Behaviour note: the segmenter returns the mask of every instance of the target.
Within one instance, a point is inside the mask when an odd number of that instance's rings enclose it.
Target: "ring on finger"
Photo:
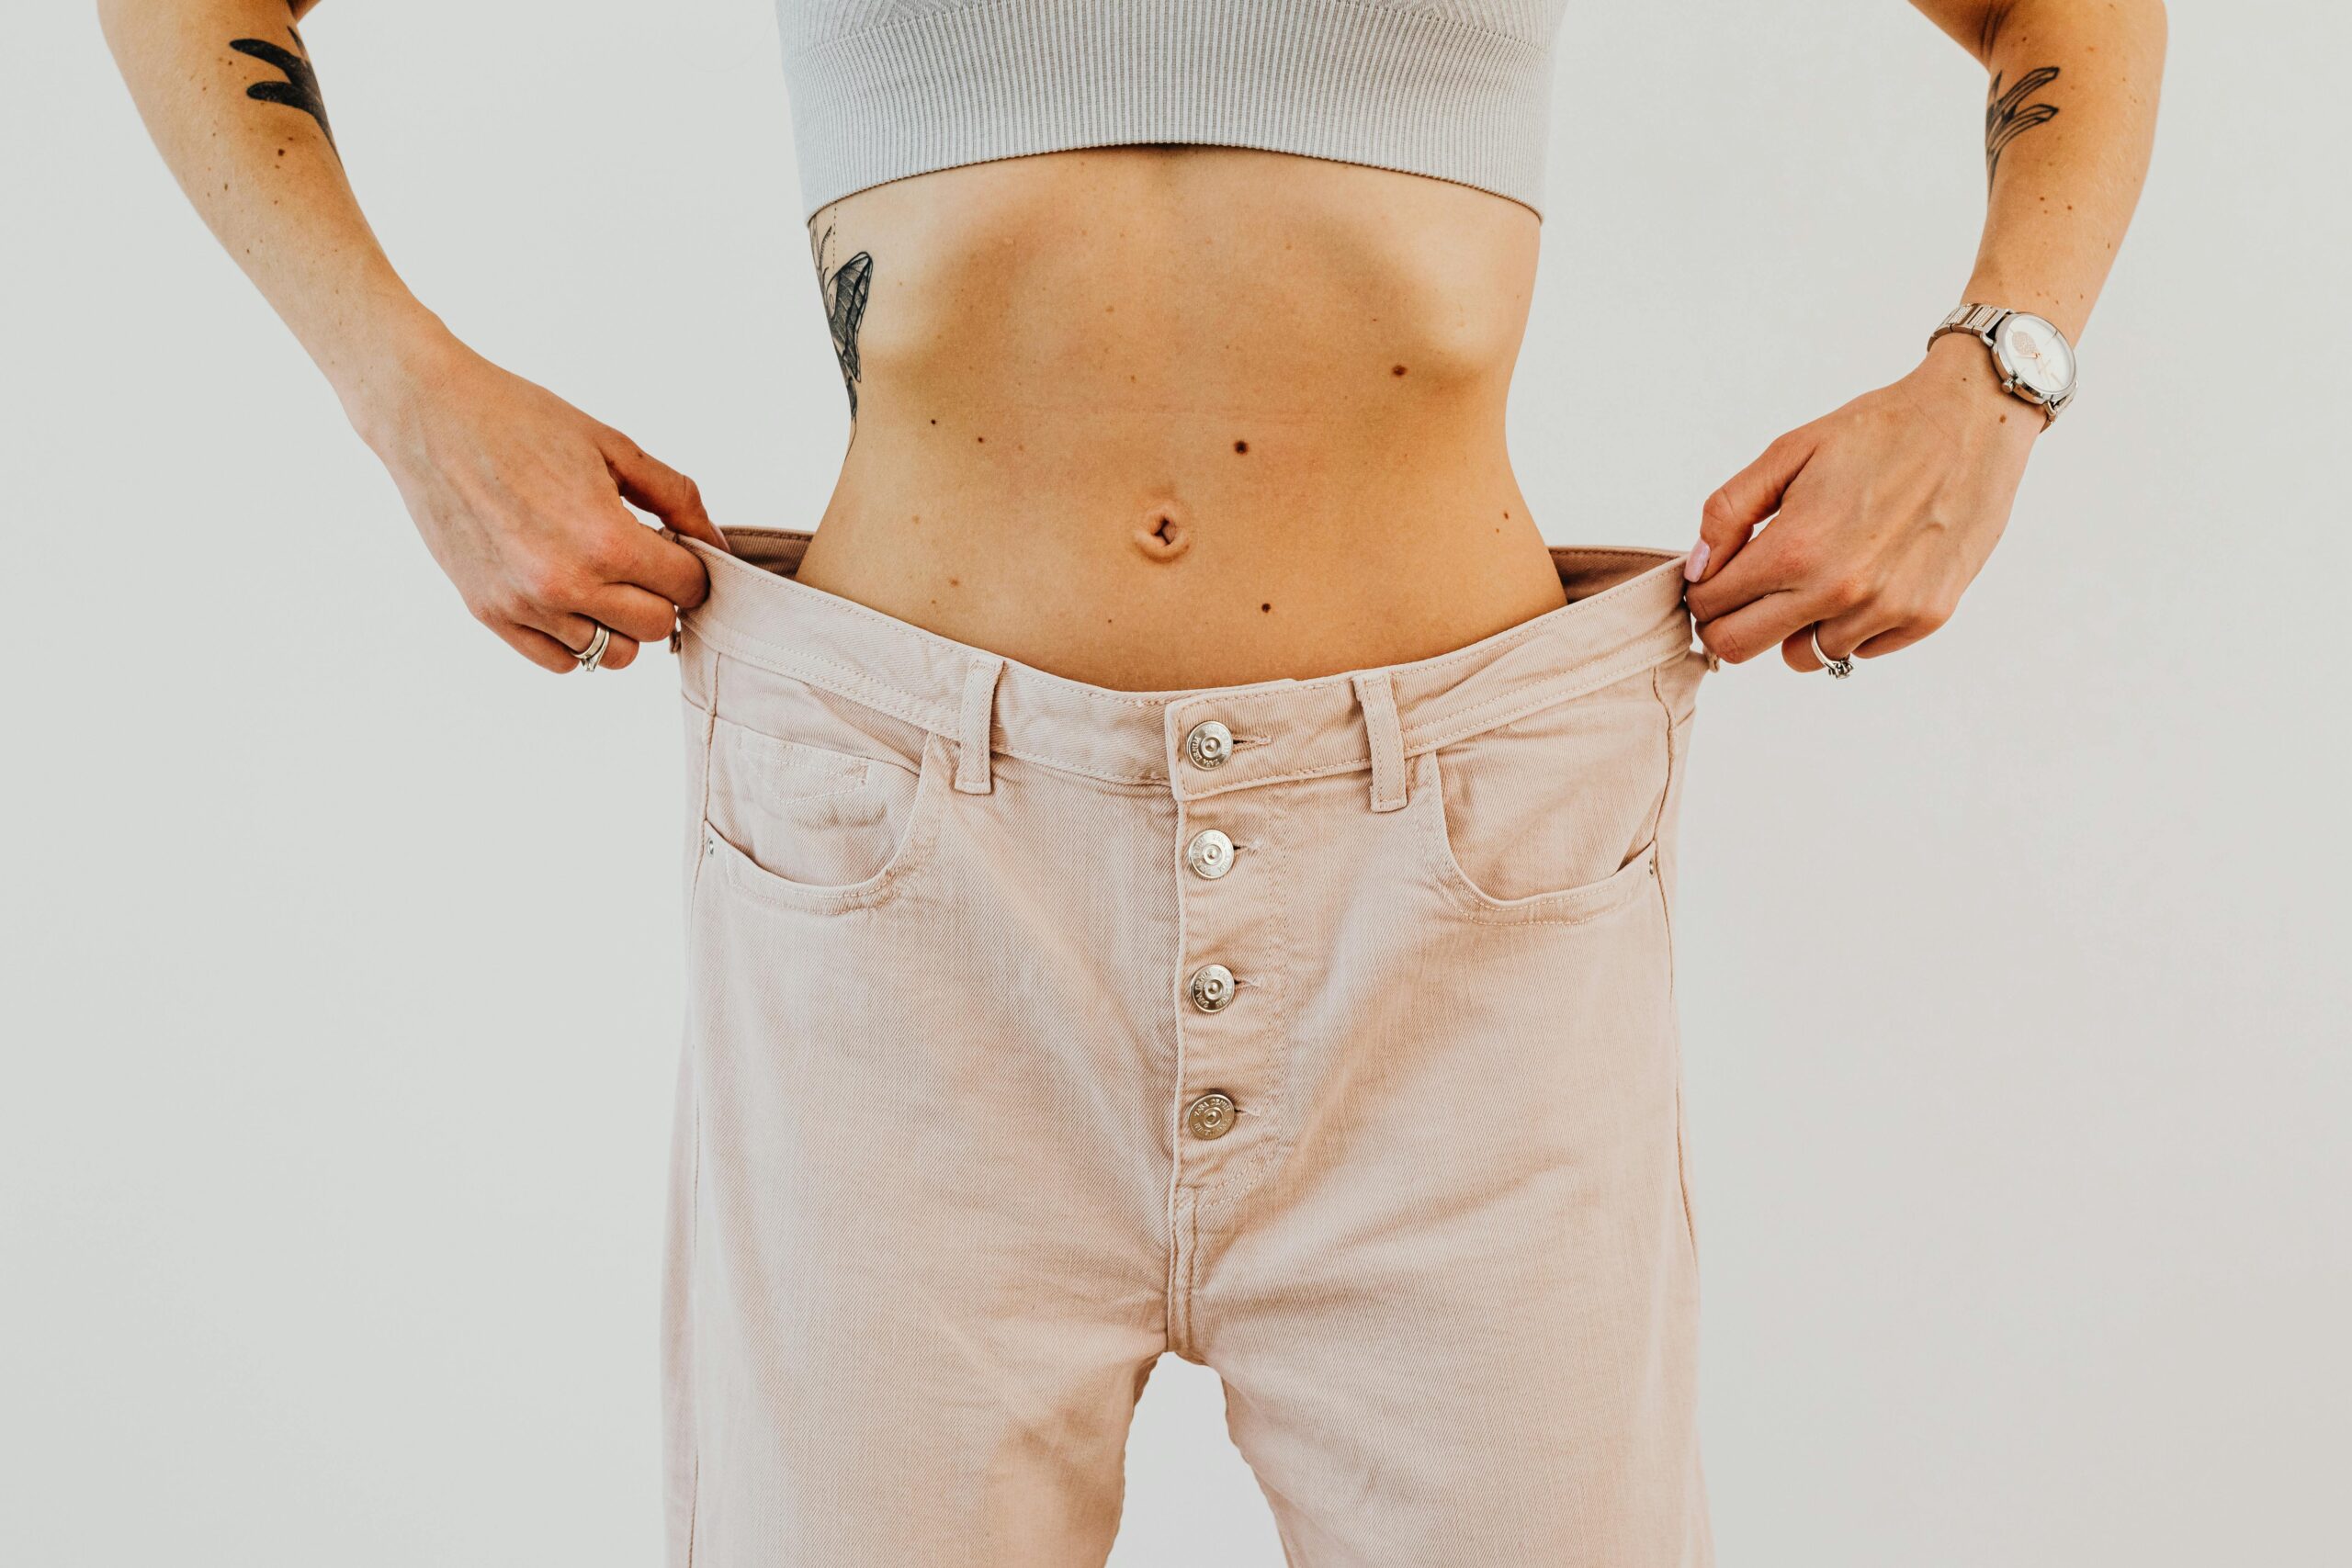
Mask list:
[[[601,623],[594,623],[594,631],[587,647],[575,654],[579,669],[584,671],[594,671],[599,668],[611,637],[610,628]]]
[[[1808,635],[1813,653],[1826,673],[1835,679],[1844,679],[1851,675],[1856,666],[1851,654],[1839,659],[1832,659],[1826,653],[1818,640],[1819,626],[1817,622],[1809,630]]]

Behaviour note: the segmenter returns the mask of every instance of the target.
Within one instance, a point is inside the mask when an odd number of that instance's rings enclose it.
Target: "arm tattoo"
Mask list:
[[[862,250],[836,266],[829,265],[834,231],[829,223],[812,244],[825,312],[847,393],[853,423],[857,412],[857,386],[862,377],[856,340],[870,295],[873,257]]]
[[[1996,70],[1990,88],[1985,118],[1985,152],[1988,187],[1993,180],[2001,151],[2020,133],[2055,118],[2060,110],[2050,103],[2028,104],[2025,100],[2061,74],[2058,66],[2043,66],[2029,72],[2004,93],[2001,75]]]
[[[229,48],[257,59],[283,73],[283,79],[257,82],[249,85],[245,93],[249,98],[294,107],[313,117],[333,149],[334,144],[318,80],[296,28],[290,23],[287,31],[296,46],[293,52],[270,40],[250,38],[232,39]]]

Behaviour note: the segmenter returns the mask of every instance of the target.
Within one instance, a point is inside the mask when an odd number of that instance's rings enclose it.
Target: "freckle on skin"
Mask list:
[[[1272,607],[1270,603],[1261,603],[1261,608],[1262,613],[1270,613]]]
[[[949,582],[951,587],[960,587],[960,578],[951,577]]]
[[[1401,364],[1392,366],[1392,377],[1404,377],[1408,372],[1407,367]]]
[[[1233,450],[1238,454],[1247,454],[1249,447],[1246,440],[1236,440],[1233,446]]]

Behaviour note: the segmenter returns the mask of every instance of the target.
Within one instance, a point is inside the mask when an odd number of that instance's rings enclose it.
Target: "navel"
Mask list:
[[[1164,562],[1174,561],[1187,550],[1191,542],[1192,532],[1183,508],[1172,501],[1164,501],[1147,509],[1144,516],[1132,536],[1138,549],[1149,559]]]

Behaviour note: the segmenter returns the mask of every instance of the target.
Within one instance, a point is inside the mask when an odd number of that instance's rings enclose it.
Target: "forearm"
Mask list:
[[[2078,340],[2109,272],[2138,199],[2152,150],[2166,29],[2162,0],[2015,0],[2007,5],[1957,6],[1937,0],[1914,2],[1976,55],[1991,74],[1984,125],[1989,194],[1985,223],[1964,298],[2039,313]]]
[[[438,321],[413,298],[392,268],[358,207],[330,135],[325,108],[293,22],[303,8],[280,0],[100,0],[100,17],[110,47],[153,141],[203,220],[325,373],[357,423],[377,385],[398,375],[402,363],[447,337]]]

